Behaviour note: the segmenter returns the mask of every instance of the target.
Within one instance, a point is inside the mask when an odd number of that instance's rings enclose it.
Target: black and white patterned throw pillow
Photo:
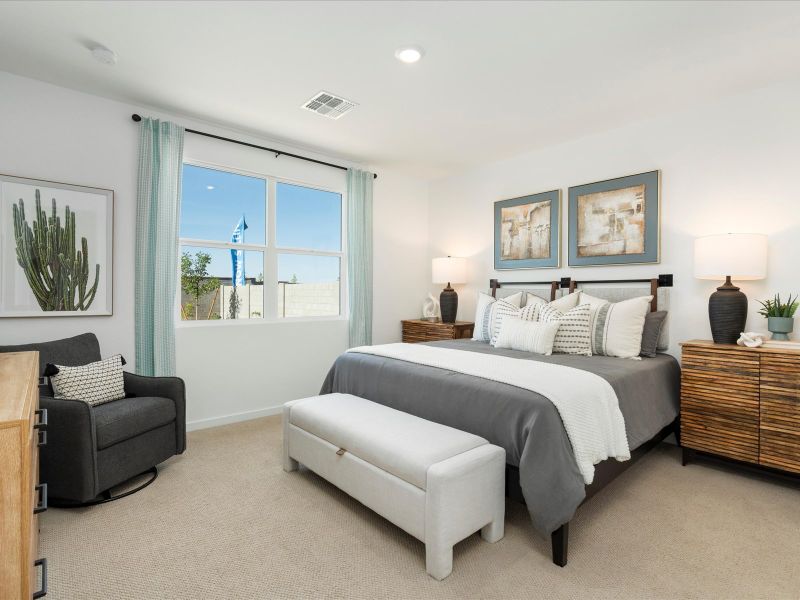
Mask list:
[[[45,370],[45,375],[49,376],[55,399],[67,399],[80,400],[94,406],[125,397],[123,372],[124,358],[120,355],[116,355],[103,360],[76,367],[48,364]]]

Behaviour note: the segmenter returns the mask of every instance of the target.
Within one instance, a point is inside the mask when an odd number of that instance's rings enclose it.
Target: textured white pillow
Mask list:
[[[547,301],[539,297],[529,293],[527,293],[526,302],[525,306],[520,310],[520,318],[529,321],[538,321],[539,317],[539,313],[542,307],[547,305]]]
[[[633,358],[639,356],[641,349],[642,333],[646,316],[651,306],[652,296],[643,296],[615,303],[606,303],[601,305],[596,309],[592,327],[592,349],[594,354],[625,358]]]
[[[103,360],[76,367],[56,365],[47,365],[47,371],[57,371],[50,376],[50,380],[56,399],[63,399],[82,400],[93,406],[125,397],[124,387],[123,366],[124,362],[121,355],[116,355]]]
[[[490,344],[495,346],[504,318],[509,317],[519,317],[521,310],[517,304],[509,302],[505,299],[499,299],[490,306]]]
[[[582,291],[578,290],[567,295],[552,301],[548,303],[549,306],[563,313],[564,313],[576,307],[581,299]]]
[[[476,311],[474,321],[473,341],[489,341],[489,324],[490,308],[492,304],[496,302],[496,299],[489,295],[479,291],[478,295]]]
[[[554,340],[553,351],[557,353],[575,354],[592,356],[590,321],[591,315],[591,307],[587,304],[582,304],[564,313],[553,307],[551,303],[541,309],[540,322],[549,323],[557,322],[559,326]]]
[[[554,340],[559,327],[559,322],[545,323],[527,321],[516,317],[508,316],[503,319],[501,329],[495,344],[495,348],[509,348],[542,355],[552,355]]]
[[[478,341],[490,341],[492,330],[492,306],[499,300],[483,292],[479,292],[478,295],[476,313],[474,323],[473,340]],[[522,291],[501,299],[506,303],[514,305],[518,309],[522,300]]]

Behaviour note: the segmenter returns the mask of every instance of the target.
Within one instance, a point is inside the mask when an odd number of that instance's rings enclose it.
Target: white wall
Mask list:
[[[693,279],[693,239],[700,235],[729,232],[757,232],[769,234],[770,254],[767,280],[739,284],[750,299],[749,330],[766,331],[766,321],[756,314],[757,301],[776,293],[800,292],[800,197],[797,181],[800,132],[800,80],[757,90],[695,109],[636,124],[484,166],[479,169],[431,184],[430,220],[432,256],[451,254],[470,257],[470,282],[460,288],[459,318],[472,320],[477,290],[486,289],[490,277],[508,280],[549,279],[568,275],[583,279],[649,277],[662,273],[674,273],[676,283],[671,296],[671,350],[677,353],[677,342],[692,338],[710,338],[706,299],[719,283]],[[662,242],[661,265],[567,268],[567,187],[656,169],[662,170]],[[531,271],[493,271],[493,201],[556,189],[563,189],[562,268]]]
[[[0,345],[56,339],[88,331],[98,334],[103,355],[123,353],[132,369],[134,358],[134,245],[138,128],[129,118],[133,112],[169,119],[193,128],[303,154],[344,165],[353,165],[340,158],[320,155],[241,132],[232,131],[184,117],[88,95],[0,72],[0,173],[114,189],[115,193],[114,268],[114,316],[106,317],[0,319]],[[302,323],[216,324],[210,327],[179,327],[177,333],[177,373],[187,381],[188,419],[196,427],[269,413],[286,400],[317,392],[331,362],[346,348],[347,326],[345,319]],[[381,169],[375,188],[375,299],[374,326],[376,341],[399,340],[399,323],[420,302],[427,290],[427,278],[414,275],[428,270],[426,186],[421,183]],[[330,187],[344,184],[344,172],[217,141],[186,135],[186,157],[269,172],[274,175]],[[394,239],[403,242],[403,254],[394,252]],[[401,228],[414,229],[407,236]]]

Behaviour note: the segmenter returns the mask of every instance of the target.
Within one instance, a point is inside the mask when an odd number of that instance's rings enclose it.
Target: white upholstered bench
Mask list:
[[[505,451],[477,436],[442,425],[351,395],[338,393],[287,402],[283,412],[284,470],[295,471],[301,463],[413,536],[426,543],[426,571],[440,581],[452,572],[452,546],[480,529],[483,540],[494,543],[504,536],[505,480]]]

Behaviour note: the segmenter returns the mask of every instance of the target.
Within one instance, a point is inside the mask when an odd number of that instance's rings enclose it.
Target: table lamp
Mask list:
[[[741,332],[745,330],[748,303],[746,295],[731,282],[732,278],[739,280],[758,280],[766,277],[767,255],[767,236],[762,234],[738,234],[730,233],[700,237],[695,240],[694,273],[697,279],[719,279],[725,276],[725,283],[716,290],[709,298],[709,317],[714,343],[735,344]]]
[[[451,286],[452,283],[460,284],[466,282],[466,260],[463,258],[447,256],[449,257],[435,258],[432,261],[432,265],[433,283],[446,283],[447,285],[440,295],[440,305],[442,322],[449,323],[455,323],[458,305],[458,297],[456,292]]]

